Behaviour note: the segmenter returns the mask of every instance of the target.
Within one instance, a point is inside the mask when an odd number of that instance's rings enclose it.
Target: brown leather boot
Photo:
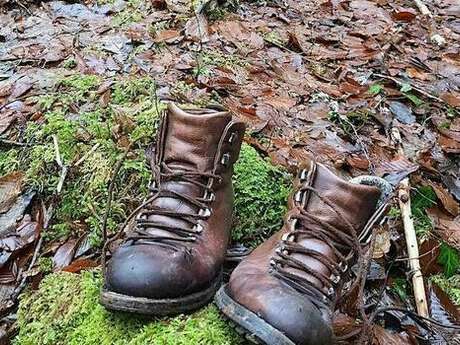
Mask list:
[[[334,339],[330,320],[336,304],[352,280],[352,275],[349,268],[353,265],[362,246],[370,240],[373,226],[382,218],[391,189],[387,182],[377,177],[363,177],[350,182],[343,181],[321,165],[311,162],[303,169],[295,180],[294,193],[289,199],[283,228],[262,244],[240,263],[231,275],[229,283],[220,289],[216,295],[216,303],[223,313],[243,328],[248,338],[256,343],[275,345],[319,345],[334,344]]]
[[[160,125],[155,156],[151,158],[155,183],[151,187],[151,196],[139,207],[135,221],[125,240],[119,248],[115,250],[106,266],[105,281],[100,302],[109,309],[156,315],[168,315],[187,312],[198,308],[210,302],[221,283],[221,270],[230,236],[233,204],[233,192],[232,181],[233,165],[238,158],[245,128],[244,124],[233,119],[230,113],[211,109],[183,110],[171,103]]]

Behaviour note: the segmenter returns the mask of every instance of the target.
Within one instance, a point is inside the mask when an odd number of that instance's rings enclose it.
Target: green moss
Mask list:
[[[124,161],[116,181],[112,211],[108,221],[109,231],[115,229],[147,193],[147,186],[151,177],[144,153],[156,132],[159,112],[164,108],[155,98],[155,82],[149,78],[130,79],[115,81],[110,101],[106,106],[102,106],[96,91],[102,81],[96,76],[78,74],[62,79],[54,92],[37,99],[44,115],[41,120],[28,123],[23,139],[31,145],[24,148],[7,150],[0,153],[0,174],[2,175],[20,167],[24,169],[26,186],[39,192],[46,203],[55,191],[60,177],[61,169],[56,163],[56,156],[53,135],[57,138],[60,155],[64,164],[70,168],[50,227],[44,235],[48,239],[56,239],[67,236],[72,233],[76,235],[89,232],[95,245],[100,245],[101,237],[101,220],[106,208],[109,181],[115,164],[123,156],[125,147],[130,141],[135,143],[131,153]],[[80,112],[74,109],[86,109]]]
[[[447,278],[442,275],[438,275],[430,277],[430,281],[431,280],[438,284],[449,296],[452,300],[455,305],[460,306],[460,273],[449,278]]]
[[[0,176],[2,176],[12,172],[18,169],[20,165],[19,153],[19,149],[11,149],[9,150],[0,150]]]
[[[445,243],[441,243],[440,253],[437,260],[439,264],[443,265],[444,271],[444,275],[449,278],[460,272],[460,256],[458,250],[450,246]]]
[[[287,197],[290,191],[290,175],[280,169],[273,166],[266,160],[260,157],[256,150],[248,145],[243,144],[241,152],[240,158],[235,167],[234,179],[235,195],[235,212],[233,238],[237,241],[241,241],[251,245],[255,245],[261,242],[271,234],[280,228],[285,210]]]
[[[206,49],[198,54],[196,58],[196,66],[193,71],[195,77],[202,76],[208,76],[212,74],[212,69],[216,67],[222,67],[233,70],[237,68],[246,67],[248,66],[248,62],[236,55],[225,54],[218,50],[212,49]]]
[[[98,302],[101,281],[99,272],[84,272],[80,275],[67,273],[51,274],[42,281],[38,290],[34,292],[29,292],[22,296],[18,313],[19,333],[12,344],[19,345],[122,345],[181,345],[198,344],[235,345],[244,343],[241,339],[233,330],[219,313],[215,306],[211,305],[189,316],[180,316],[169,319],[152,320],[122,313],[112,313],[105,310]]]
[[[136,0],[128,0],[127,5],[123,10],[119,12],[113,17],[112,22],[113,27],[125,27],[131,25],[129,24],[140,22],[145,16],[148,12],[145,6],[148,6],[149,3]],[[114,0],[101,0],[108,3]]]

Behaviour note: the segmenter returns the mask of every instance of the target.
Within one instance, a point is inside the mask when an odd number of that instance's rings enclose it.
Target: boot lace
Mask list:
[[[150,195],[139,207],[135,209],[122,226],[123,230],[136,214],[136,225],[133,231],[126,238],[127,241],[160,242],[168,241],[185,242],[191,242],[196,241],[197,237],[204,229],[199,220],[206,220],[211,214],[211,210],[208,205],[215,197],[211,187],[214,180],[221,181],[221,177],[215,174],[195,171],[182,170],[178,171],[172,169],[164,162],[157,166],[153,166],[155,180],[153,184],[149,187]],[[199,211],[195,213],[191,212],[180,212],[159,207],[151,204],[160,197],[169,197],[179,199],[184,201],[189,205],[195,206]],[[177,181],[190,183],[201,188],[204,192],[203,197],[192,197],[183,193],[165,189],[161,184],[168,181]],[[190,226],[177,226],[163,223],[153,220],[147,219],[151,215],[156,215],[165,216],[178,219],[188,224]],[[172,235],[156,235],[149,232],[148,228],[155,228],[163,230]],[[203,183],[204,179],[208,181],[208,184]]]
[[[319,191],[310,186],[300,188],[301,193],[308,191],[317,195],[320,200],[332,210],[339,215],[349,230],[348,233],[324,221],[315,215],[308,212],[301,206],[297,206],[297,212],[290,216],[287,220],[292,229],[283,235],[280,245],[276,250],[276,254],[270,262],[273,275],[282,280],[300,292],[310,296],[313,303],[323,305],[333,303],[336,289],[339,285],[341,277],[348,269],[349,253],[357,253],[359,258],[363,257],[363,252],[356,228],[346,219],[341,211],[327,198],[321,195]],[[307,248],[296,242],[299,236],[303,238],[317,239],[330,245],[338,261],[332,260],[320,252]],[[332,275],[327,276],[313,269],[298,259],[292,257],[294,253],[306,255],[316,259],[328,268]],[[321,282],[324,288],[319,288],[306,277],[301,276],[290,271],[291,268],[307,273]],[[299,221],[302,226],[300,230],[295,227]],[[362,271],[363,267],[358,267],[358,272]],[[349,286],[347,290],[352,290]]]

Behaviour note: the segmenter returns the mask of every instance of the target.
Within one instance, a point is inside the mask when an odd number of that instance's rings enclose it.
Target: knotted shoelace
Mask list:
[[[126,241],[132,240],[134,244],[141,239],[143,243],[149,243],[169,241],[184,242],[191,242],[196,240],[196,235],[202,231],[198,221],[209,217],[209,213],[200,214],[200,210],[209,210],[207,202],[212,201],[204,196],[209,195],[214,195],[209,184],[202,183],[203,180],[214,180],[221,181],[221,177],[215,174],[184,170],[177,171],[170,168],[165,162],[153,167],[154,177],[154,184],[149,187],[150,192],[150,196],[128,216],[116,235],[106,242],[105,248],[109,248],[109,244],[120,238],[123,231],[136,215],[136,225],[132,233],[127,236]],[[160,197],[170,197],[180,199],[195,207],[199,210],[197,213],[185,213],[158,207],[151,204]],[[203,197],[191,197],[183,193],[164,189],[161,184],[168,181],[188,182],[204,190]],[[158,215],[165,216],[181,220],[189,224],[189,227],[180,227],[148,220],[148,215]],[[171,236],[165,235],[159,236],[151,233],[146,229],[155,228],[171,233]]]
[[[293,229],[283,236],[282,244],[272,261],[273,275],[282,280],[300,292],[312,297],[312,302],[323,306],[332,302],[334,294],[334,288],[337,287],[342,275],[348,267],[343,265],[349,258],[349,253],[354,252],[361,258],[364,254],[358,237],[358,233],[353,224],[346,219],[341,211],[327,198],[321,195],[319,191],[310,186],[300,188],[301,193],[308,191],[313,193],[342,219],[349,231],[348,233],[308,212],[302,206],[297,206],[297,214],[291,216],[288,222],[299,221],[302,229]],[[316,239],[327,243],[332,249],[338,261],[336,261],[317,251],[307,248],[296,242],[298,237],[305,239]],[[293,253],[302,254],[314,258],[326,266],[331,273],[329,277],[311,268],[300,260],[293,257]],[[297,269],[310,275],[320,281],[326,289],[319,288],[306,277],[293,273],[289,268]],[[359,275],[364,268],[358,266]]]

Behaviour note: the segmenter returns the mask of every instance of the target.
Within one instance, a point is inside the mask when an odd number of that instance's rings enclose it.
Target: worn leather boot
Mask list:
[[[207,304],[213,297],[221,283],[221,270],[230,236],[233,204],[233,192],[232,181],[233,165],[238,158],[245,128],[244,123],[234,120],[229,112],[209,109],[184,110],[171,103],[161,122],[155,153],[151,158],[154,180],[151,189],[151,196],[140,206],[123,243],[113,253],[106,266],[104,287],[101,296],[101,303],[109,309],[161,316],[188,312]]]
[[[238,324],[252,342],[273,345],[325,345],[334,344],[334,338],[331,326],[331,317],[337,302],[353,280],[351,267],[355,262],[359,253],[370,239],[373,227],[383,216],[391,188],[386,181],[376,177],[363,177],[347,182],[337,177],[322,165],[311,162],[301,170],[294,184],[294,193],[289,197],[288,208],[282,229],[257,248],[239,264],[232,274],[229,283],[218,291],[215,299],[218,306],[225,315]]]

